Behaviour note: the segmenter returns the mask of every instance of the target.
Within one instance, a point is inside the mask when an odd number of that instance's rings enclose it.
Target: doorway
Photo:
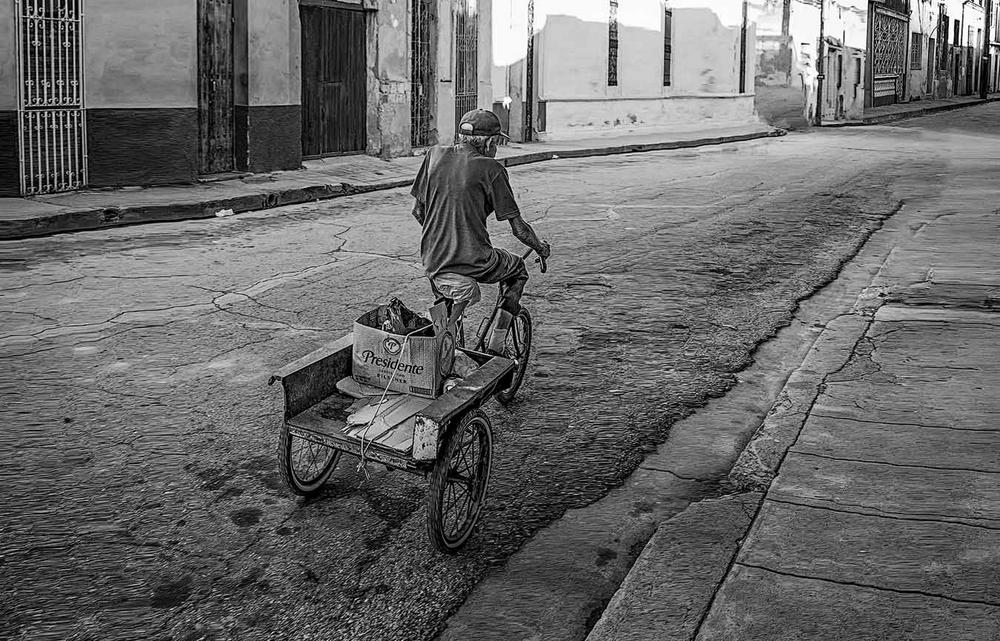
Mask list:
[[[366,32],[366,15],[360,6],[357,10],[302,2],[300,7],[302,46],[302,140],[303,156],[307,158],[364,152],[366,144],[366,122],[367,100],[365,68],[367,51]]]

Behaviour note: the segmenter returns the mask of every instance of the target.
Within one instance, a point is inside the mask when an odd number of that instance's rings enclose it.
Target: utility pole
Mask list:
[[[825,76],[825,62],[824,58],[825,32],[825,10],[826,0],[820,0],[820,10],[819,39],[817,48],[816,69],[817,74],[816,109],[814,116],[815,126],[821,126],[823,118],[823,92]]]
[[[983,46],[980,85],[980,97],[985,100],[988,96],[991,73],[991,48],[993,24],[992,25],[993,13],[993,4],[994,0],[986,0],[986,9],[985,36]]]
[[[743,0],[742,5],[742,21],[740,47],[740,64],[739,85],[740,93],[747,93],[747,74],[746,74],[748,46],[747,34],[748,20],[748,0]]]

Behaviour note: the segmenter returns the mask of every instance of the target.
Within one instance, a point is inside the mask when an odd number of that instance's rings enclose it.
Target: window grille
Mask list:
[[[47,193],[76,189],[86,183],[86,135],[83,102],[82,21],[84,0],[15,0],[18,60],[19,99],[18,104],[21,190],[24,195]]]
[[[912,33],[910,53],[911,53],[911,69],[922,69],[923,59],[923,37],[921,33]]]
[[[663,73],[663,86],[671,86],[672,82],[672,9],[666,7],[664,15],[664,40]]]
[[[607,83],[609,87],[618,85],[618,49],[619,45],[618,0],[610,0],[609,19],[608,65],[608,78]]]

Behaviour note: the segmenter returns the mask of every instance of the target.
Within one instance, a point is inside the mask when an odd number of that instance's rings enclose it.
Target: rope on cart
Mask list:
[[[364,473],[366,480],[370,480],[370,476],[367,466],[367,453],[375,439],[369,440],[366,446],[365,438],[369,430],[379,416],[381,408],[399,370],[397,367],[393,373],[388,382],[377,405],[377,409],[359,437],[361,442],[360,457],[356,470]],[[400,350],[400,357],[402,357],[409,343],[410,336],[424,329],[424,326],[410,332],[404,335]]]

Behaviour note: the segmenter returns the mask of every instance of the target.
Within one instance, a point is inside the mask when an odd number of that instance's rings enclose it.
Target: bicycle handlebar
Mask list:
[[[542,258],[541,256],[537,256],[535,262],[540,264],[540,270],[542,274],[546,273],[547,269],[546,259]],[[526,261],[535,250],[530,248],[527,252],[522,255],[522,259]]]

